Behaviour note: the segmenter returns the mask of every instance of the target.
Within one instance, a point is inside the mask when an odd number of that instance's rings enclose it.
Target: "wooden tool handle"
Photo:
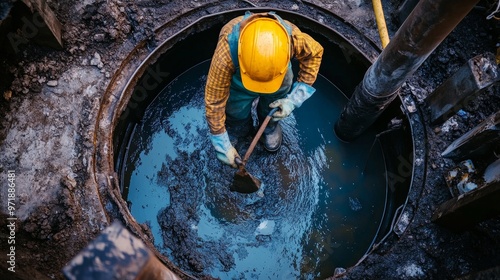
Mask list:
[[[277,108],[273,108],[268,114],[261,125],[258,131],[254,137],[243,159],[243,165],[245,165],[247,161],[254,149],[258,141],[262,135],[270,120],[272,116],[279,108],[278,106]]]

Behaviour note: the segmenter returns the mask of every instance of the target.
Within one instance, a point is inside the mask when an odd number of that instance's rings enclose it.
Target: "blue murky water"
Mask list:
[[[209,65],[208,61],[190,69],[166,87],[149,107],[143,120],[136,128],[130,142],[124,181],[131,212],[139,223],[148,223],[154,235],[156,247],[182,269],[195,275],[209,275],[223,279],[320,279],[332,276],[335,268],[353,266],[368,249],[377,231],[383,213],[386,194],[385,170],[382,153],[378,145],[372,146],[375,134],[369,131],[354,143],[342,143],[333,135],[333,125],[347,99],[332,83],[319,76],[314,86],[318,91],[288,118],[282,122],[284,136],[283,145],[278,153],[270,154],[258,145],[249,159],[247,170],[263,182],[261,190],[253,194],[231,193],[229,189],[235,170],[218,162],[208,137],[208,129],[204,116],[204,87]],[[236,147],[242,156],[252,139],[240,139]]]

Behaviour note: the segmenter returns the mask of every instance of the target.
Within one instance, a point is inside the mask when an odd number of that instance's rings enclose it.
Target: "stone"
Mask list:
[[[98,42],[100,42],[104,41],[105,37],[105,34],[99,33],[94,35],[94,40]]]
[[[102,63],[100,54],[97,52],[95,52],[93,57],[90,62],[90,65],[96,66],[100,69],[103,68],[103,63]]]

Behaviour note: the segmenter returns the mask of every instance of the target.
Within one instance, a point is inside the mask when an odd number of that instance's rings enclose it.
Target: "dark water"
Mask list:
[[[203,92],[209,65],[208,61],[191,69],[172,82],[149,107],[142,123],[136,127],[130,143],[124,182],[131,211],[138,222],[149,224],[154,234],[156,247],[182,269],[197,276],[209,275],[223,279],[319,279],[333,275],[334,268],[354,265],[368,249],[377,231],[383,213],[386,194],[383,156],[378,145],[372,146],[374,135],[369,132],[354,143],[342,143],[333,134],[333,125],[347,99],[334,85],[320,76],[314,86],[318,91],[288,118],[282,122],[284,137],[283,146],[277,154],[269,154],[258,145],[249,160],[247,170],[263,182],[261,190],[253,194],[231,193],[229,189],[235,170],[218,162],[208,137],[208,129],[204,117]],[[252,139],[240,139],[236,147],[242,156]]]

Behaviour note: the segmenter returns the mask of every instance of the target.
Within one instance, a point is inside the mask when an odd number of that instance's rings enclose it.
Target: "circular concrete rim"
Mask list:
[[[112,77],[106,90],[103,95],[94,133],[94,153],[91,172],[98,186],[101,201],[105,209],[109,209],[109,203],[114,204],[127,228],[142,240],[151,251],[170,269],[183,278],[188,279],[197,279],[176,266],[165,256],[160,253],[153,244],[152,239],[133,217],[129,210],[126,202],[121,195],[119,179],[114,167],[113,134],[119,118],[131,97],[134,87],[139,79],[144,73],[148,65],[152,64],[164,53],[178,42],[189,35],[185,30],[206,28],[205,21],[229,12],[243,12],[249,10],[261,10],[292,13],[316,22],[336,33],[347,41],[352,43],[333,27],[327,26],[304,15],[279,9],[258,7],[228,10],[201,17],[197,20],[163,41],[159,46],[152,51],[148,50],[146,41],[141,41],[128,55]],[[396,235],[395,241],[404,234],[408,224],[400,225],[398,231],[394,231],[394,226],[400,224],[401,217],[411,220],[416,210],[416,204],[421,195],[423,187],[426,162],[424,141],[415,141],[415,139],[425,139],[425,131],[420,111],[408,109],[416,104],[411,96],[400,97],[402,110],[408,118],[413,140],[413,154],[409,156],[413,166],[411,182],[407,199],[397,213],[390,232],[375,246],[360,259],[353,267],[357,266],[383,242],[389,239],[389,235]],[[362,44],[365,51],[361,51],[355,44],[351,46],[356,49],[369,61],[373,63],[380,50],[375,48],[373,42],[360,34],[366,43]],[[162,25],[156,32],[161,33],[165,31]],[[112,214],[106,213],[109,221],[113,220]],[[366,49],[367,45],[370,50],[368,56]],[[421,164],[415,164],[416,159]],[[353,28],[348,24],[346,28]],[[331,12],[332,16],[337,17]]]

